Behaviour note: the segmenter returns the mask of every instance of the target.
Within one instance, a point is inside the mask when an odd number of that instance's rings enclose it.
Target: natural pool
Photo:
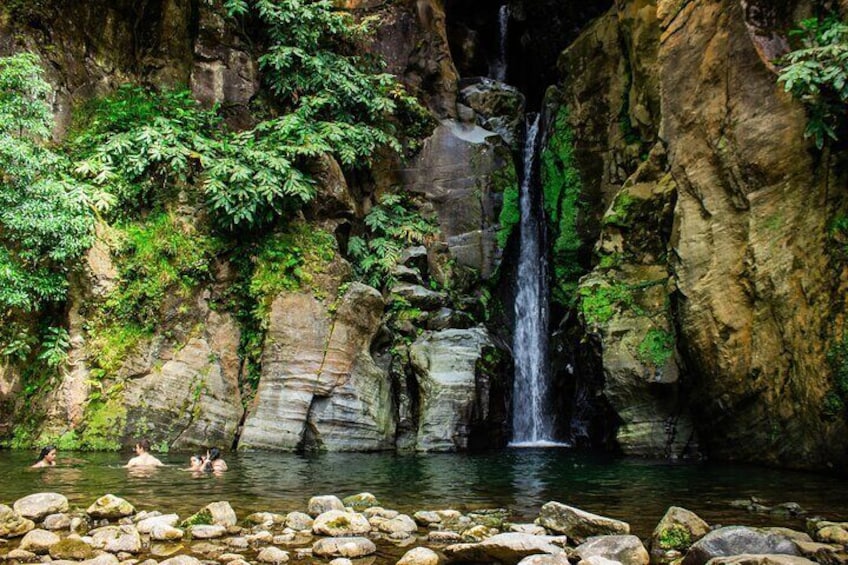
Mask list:
[[[544,502],[555,500],[629,522],[635,534],[646,539],[669,505],[679,505],[695,511],[711,524],[786,525],[803,528],[801,520],[788,520],[765,514],[753,514],[730,505],[731,500],[756,497],[769,505],[795,501],[810,513],[848,521],[848,487],[843,479],[831,476],[742,466],[672,463],[584,454],[558,449],[523,449],[470,454],[315,454],[305,455],[265,452],[227,454],[230,471],[220,476],[196,475],[178,470],[188,461],[188,453],[172,453],[160,457],[172,467],[137,474],[121,467],[131,454],[60,452],[58,467],[47,469],[28,469],[35,453],[0,450],[0,503],[11,504],[15,499],[34,492],[51,491],[63,493],[74,505],[87,506],[98,496],[109,492],[124,497],[141,509],[161,509],[187,516],[211,501],[228,500],[241,517],[255,510],[282,512],[305,509],[309,497],[319,494],[347,495],[365,491],[375,494],[385,507],[410,512],[421,509],[456,508],[460,510],[496,507],[509,508],[517,520],[532,520]]]

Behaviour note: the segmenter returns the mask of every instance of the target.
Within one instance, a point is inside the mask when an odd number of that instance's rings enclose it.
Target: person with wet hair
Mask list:
[[[205,461],[203,455],[195,454],[190,457],[189,467],[181,470],[195,472],[203,471]]]
[[[149,453],[150,447],[150,442],[146,439],[141,439],[135,446],[136,457],[131,458],[125,467],[129,468],[136,467],[157,467],[164,466],[161,461]]]
[[[37,460],[31,467],[34,468],[41,468],[55,466],[55,462],[57,454],[57,447],[50,445],[45,447],[41,450]]]
[[[228,465],[221,456],[220,450],[216,447],[212,447],[207,452],[203,468],[206,471],[219,472],[228,471]]]

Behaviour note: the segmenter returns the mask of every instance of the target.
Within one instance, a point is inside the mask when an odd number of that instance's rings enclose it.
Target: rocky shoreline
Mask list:
[[[10,507],[0,503],[0,560],[14,564],[49,563],[56,565],[224,565],[282,564],[291,561],[328,562],[332,565],[366,565],[392,563],[399,565],[446,565],[456,563],[499,563],[503,565],[704,565],[802,565],[806,563],[848,564],[848,523],[831,522],[821,518],[807,518],[807,533],[782,527],[712,526],[685,508],[670,507],[647,541],[630,534],[630,524],[553,501],[543,505],[534,523],[510,523],[507,509],[476,510],[465,514],[451,509],[416,511],[412,516],[382,507],[374,495],[363,493],[341,499],[332,495],[312,497],[305,510],[286,513],[256,512],[240,518],[228,501],[213,502],[187,518],[158,511],[137,511],[129,501],[107,493],[84,510],[71,507],[66,497],[57,493],[39,493],[20,498]]]

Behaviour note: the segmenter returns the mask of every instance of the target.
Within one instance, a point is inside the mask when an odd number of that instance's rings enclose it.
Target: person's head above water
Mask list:
[[[149,452],[150,450],[150,444],[149,440],[145,438],[137,442],[135,446],[135,450],[138,455]]]
[[[35,464],[48,465],[54,465],[57,453],[57,448],[52,445],[48,445],[41,450]]]
[[[208,450],[208,460],[210,461],[214,461],[220,458],[221,454],[220,450],[217,447],[213,447]]]

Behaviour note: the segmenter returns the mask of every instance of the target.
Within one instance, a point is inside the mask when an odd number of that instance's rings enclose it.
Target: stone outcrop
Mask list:
[[[487,331],[481,327],[465,330],[447,330],[425,334],[410,346],[410,361],[418,382],[420,398],[420,412],[415,447],[421,451],[446,451],[461,450],[467,448],[477,399],[477,364],[481,357],[484,346],[490,343]]]

